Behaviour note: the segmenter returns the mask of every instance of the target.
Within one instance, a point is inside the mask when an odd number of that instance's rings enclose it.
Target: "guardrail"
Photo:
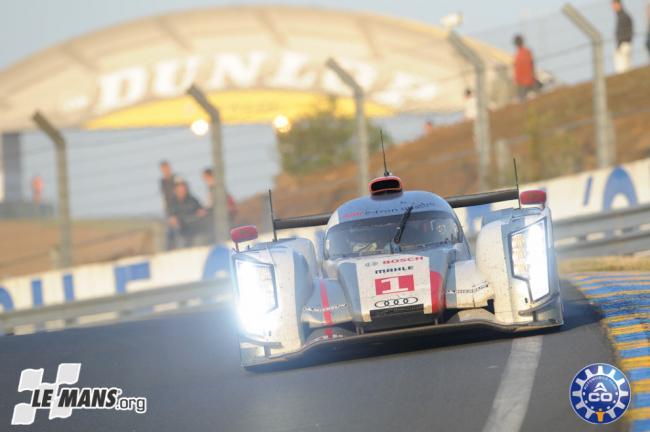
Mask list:
[[[553,224],[556,243],[556,252],[560,258],[569,258],[589,256],[620,255],[626,255],[650,250],[650,205],[642,205],[634,207],[611,210],[588,216],[583,216],[560,220]]]
[[[22,310],[0,313],[0,334],[10,334],[28,332],[45,328],[49,325],[58,328],[82,325],[86,322],[103,322],[121,320],[149,314],[156,313],[155,306],[171,306],[162,309],[167,311],[182,308],[224,304],[231,299],[231,291],[228,277],[214,280],[198,282],[140,291],[106,297],[96,298]],[[21,327],[27,327],[23,332]]]
[[[650,203],[639,206],[611,210],[591,215],[568,218],[553,222],[554,235],[556,252],[559,258],[571,258],[616,255],[629,255],[641,252],[650,251]],[[467,237],[473,251],[476,240],[476,234]]]

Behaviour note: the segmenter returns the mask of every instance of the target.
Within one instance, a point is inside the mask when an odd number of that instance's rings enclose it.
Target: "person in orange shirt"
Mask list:
[[[517,49],[514,61],[514,80],[517,87],[517,94],[519,101],[524,101],[529,93],[537,90],[537,82],[535,78],[533,55],[529,49],[525,46],[523,37],[520,35],[516,35],[514,39],[514,43]]]
[[[39,175],[37,175],[32,178],[31,184],[32,192],[32,200],[34,204],[37,208],[41,205],[42,201],[43,185],[44,185],[42,177]]]

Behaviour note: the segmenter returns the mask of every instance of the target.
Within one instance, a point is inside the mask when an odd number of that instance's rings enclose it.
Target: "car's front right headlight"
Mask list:
[[[246,333],[263,336],[269,328],[270,324],[268,314],[278,307],[277,291],[275,282],[273,265],[259,262],[241,259],[235,259],[235,269],[238,295],[237,304],[238,313],[241,324]]]
[[[512,262],[512,271],[514,276],[527,282],[530,292],[532,301],[534,302],[549,294],[550,290],[548,274],[548,262],[546,228],[544,218],[518,231],[514,232],[510,235],[510,243]]]

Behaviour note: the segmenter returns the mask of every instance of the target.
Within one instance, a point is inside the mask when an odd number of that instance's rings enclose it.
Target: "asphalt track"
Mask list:
[[[231,314],[226,310],[183,314],[103,326],[0,338],[0,430],[51,431],[469,431],[489,430],[488,418],[494,430],[507,430],[506,423],[499,427],[501,409],[519,405],[522,431],[593,431],[622,430],[625,424],[618,422],[610,426],[591,426],[575,416],[568,402],[569,383],[579,369],[593,362],[614,362],[614,356],[596,313],[574,287],[565,284],[563,291],[566,324],[562,330],[534,336],[503,337],[481,334],[411,340],[354,348],[341,352],[316,354],[299,367],[264,373],[249,373],[240,368],[236,338],[232,331]],[[70,418],[47,420],[47,411],[39,411],[32,426],[9,426],[14,405],[29,398],[28,394],[16,391],[21,370],[25,368],[45,368],[44,382],[53,381],[58,363],[83,363],[78,386],[122,386],[126,395],[148,397],[148,411],[144,414],[110,411],[75,411]],[[527,404],[516,373],[532,354],[525,351],[532,341],[542,341]],[[511,400],[523,397],[521,404]]]

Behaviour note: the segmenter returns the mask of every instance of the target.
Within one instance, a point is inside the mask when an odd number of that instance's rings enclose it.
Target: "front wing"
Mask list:
[[[290,362],[303,357],[308,353],[329,347],[340,347],[351,345],[418,337],[476,331],[490,331],[509,334],[541,330],[561,326],[563,322],[552,319],[521,324],[503,324],[485,319],[477,319],[468,321],[426,325],[380,331],[363,334],[356,334],[342,328],[335,327],[324,329],[319,329],[301,349],[294,352],[276,356],[270,356],[263,359],[257,358],[253,361],[244,361],[244,366],[248,368],[267,365]],[[262,344],[258,342],[249,341],[254,344]]]

